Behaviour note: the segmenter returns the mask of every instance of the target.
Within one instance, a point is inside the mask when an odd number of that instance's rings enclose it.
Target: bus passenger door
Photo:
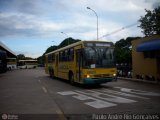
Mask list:
[[[81,70],[82,62],[82,58],[81,49],[77,49],[76,52],[76,81],[79,82],[80,82],[81,78]]]
[[[55,76],[58,77],[58,54],[56,54],[55,57],[56,58],[55,61]]]

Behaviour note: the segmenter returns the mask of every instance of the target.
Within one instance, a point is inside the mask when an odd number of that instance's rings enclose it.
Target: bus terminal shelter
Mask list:
[[[132,41],[132,62],[133,74],[133,78],[139,79],[143,79],[147,80],[160,82],[160,35],[153,35],[155,36],[146,37],[138,39]]]
[[[17,57],[16,54],[4,44],[0,41],[0,51],[2,51],[6,53],[6,62],[7,62],[7,68],[10,68],[11,69],[14,68],[14,69],[16,68],[16,63],[14,63],[14,65],[13,65],[13,60],[14,60],[14,62],[16,61]],[[11,68],[10,67],[11,67]]]
[[[16,54],[4,44],[0,41],[0,50],[5,51],[6,51],[7,55],[7,57],[12,58],[17,58]]]

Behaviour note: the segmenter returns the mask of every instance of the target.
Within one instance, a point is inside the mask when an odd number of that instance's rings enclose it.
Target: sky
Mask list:
[[[159,0],[0,0],[0,41],[7,46],[18,55],[19,54],[23,54],[27,57],[31,57],[36,58],[42,55],[46,50],[46,49],[52,45],[59,45],[65,38],[70,37],[75,39],[86,40],[97,40],[97,19],[95,13],[87,8],[88,6],[92,9],[97,13],[98,17],[98,24],[99,34],[100,40],[116,42],[117,41],[124,38],[129,37],[143,36],[142,31],[139,27],[136,27],[140,24],[138,21],[140,17],[145,15],[145,9],[152,10],[160,4]],[[111,33],[132,24],[134,24],[133,26],[122,30],[113,34],[109,34]],[[104,36],[108,34],[111,35]]]

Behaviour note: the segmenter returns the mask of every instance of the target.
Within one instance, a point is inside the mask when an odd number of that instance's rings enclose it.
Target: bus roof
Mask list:
[[[44,55],[46,55],[60,51],[74,46],[78,45],[83,43],[83,41],[79,41],[79,42],[74,43],[64,47],[58,49],[53,51],[46,54]]]
[[[46,55],[48,55],[62,50],[76,46],[81,44],[84,45],[83,43],[86,42],[97,42],[101,43],[99,42],[105,43],[103,42],[107,43],[111,43],[113,42],[101,41],[97,41],[93,40],[95,41],[80,41],[69,45],[58,49],[45,54]]]
[[[28,61],[38,61],[36,60],[19,60],[19,62]]]

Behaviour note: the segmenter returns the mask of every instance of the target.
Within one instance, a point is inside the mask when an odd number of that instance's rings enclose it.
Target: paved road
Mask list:
[[[101,117],[109,119],[116,119],[115,117],[122,119],[133,119],[147,117],[142,115],[148,113],[152,115],[150,117],[157,119],[160,119],[160,116],[158,116],[160,109],[160,85],[156,85],[152,84],[135,82],[129,81],[119,80],[115,82],[104,84],[100,86],[79,86],[81,85],[72,86],[67,82],[63,80],[52,79],[47,75],[43,72],[45,71],[41,68],[31,69],[18,70],[10,71],[4,74],[0,74],[0,113],[3,114],[19,115],[18,118],[23,118],[26,114],[36,118],[38,116],[42,116],[38,118],[46,118],[45,114],[46,115],[53,117],[54,114],[54,119],[75,119],[75,117],[81,119],[87,118],[90,119],[97,119]],[[106,114],[107,116],[101,116]],[[114,115],[110,117],[109,115]],[[137,116],[134,114],[138,114]]]

